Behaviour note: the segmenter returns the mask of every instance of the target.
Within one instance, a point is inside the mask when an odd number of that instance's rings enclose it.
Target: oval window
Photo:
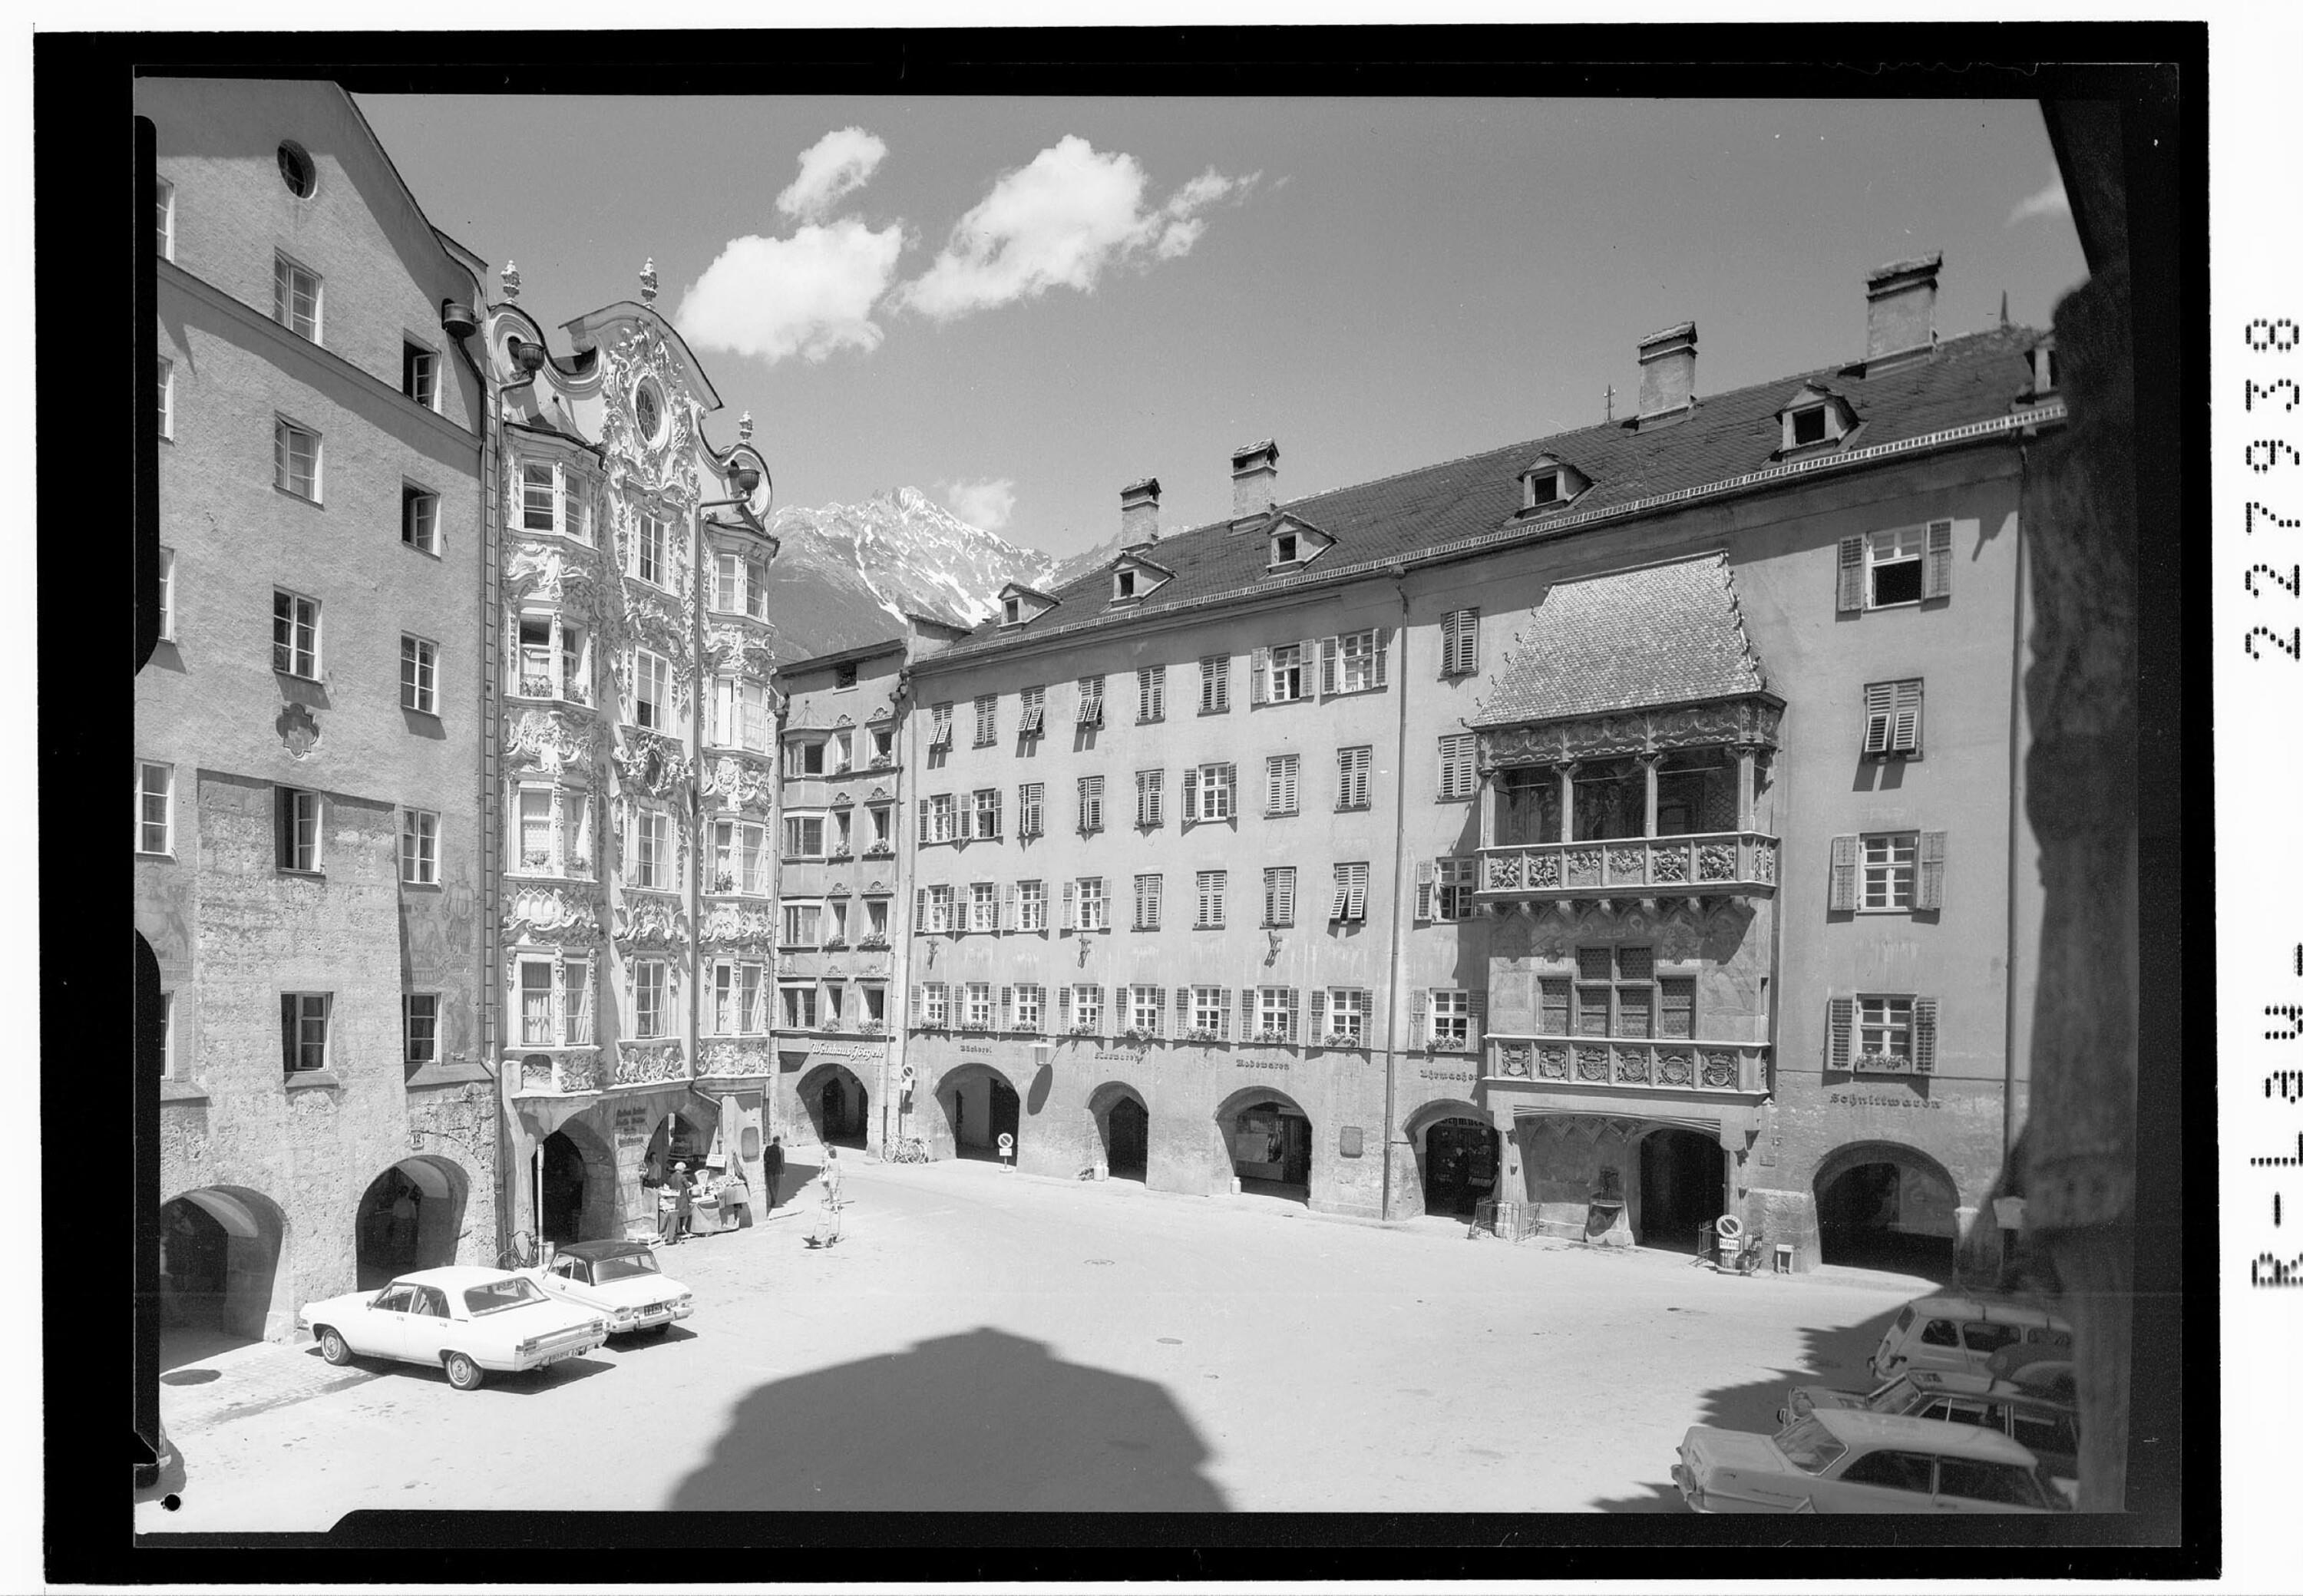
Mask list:
[[[643,383],[635,394],[635,412],[642,439],[651,444],[657,441],[663,420],[661,399],[654,384]]]
[[[310,197],[315,190],[316,181],[316,168],[308,152],[294,140],[283,140],[278,147],[277,155],[278,167],[283,182],[292,194],[299,198]]]

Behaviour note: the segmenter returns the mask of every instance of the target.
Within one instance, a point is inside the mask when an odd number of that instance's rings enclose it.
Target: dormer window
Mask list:
[[[1133,600],[1137,596],[1136,572],[1131,569],[1125,569],[1114,572],[1113,603]]]
[[[1335,545],[1335,538],[1293,515],[1280,515],[1266,527],[1267,570],[1288,573],[1309,564]]]
[[[1125,553],[1112,569],[1111,604],[1128,604],[1143,600],[1173,578],[1174,571],[1147,558],[1141,549]]]
[[[1781,431],[1777,459],[1809,451],[1824,452],[1843,446],[1859,421],[1848,400],[1817,384],[1809,384],[1791,396],[1777,416]]]
[[[2056,353],[2053,340],[2045,340],[2030,350],[2034,397],[2044,397],[2055,392],[2057,384]]]
[[[1021,624],[1024,618],[1021,598],[1010,597],[1004,602],[1002,612],[1002,625],[1013,626]]]
[[[1523,513],[1548,511],[1571,502],[1590,486],[1590,479],[1571,465],[1546,454],[1522,470]]]
[[[1294,563],[1300,558],[1298,536],[1291,531],[1277,535],[1274,538],[1272,560],[1275,565]]]
[[[1000,624],[1002,629],[1021,627],[1035,620],[1054,605],[1056,601],[1049,595],[1013,582],[1004,586],[997,595],[1000,607]]]

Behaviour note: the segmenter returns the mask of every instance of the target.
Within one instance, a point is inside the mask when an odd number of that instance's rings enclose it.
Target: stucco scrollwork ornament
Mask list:
[[[615,909],[615,940],[620,948],[669,948],[685,942],[688,929],[687,917],[677,899],[647,893],[636,893],[620,902]]]
[[[571,722],[562,713],[554,710],[527,709],[520,711],[511,722],[506,751],[510,757],[546,773],[588,766],[591,762],[590,740],[586,730]]]
[[[510,894],[505,924],[506,941],[540,940],[556,942],[598,938],[601,930],[597,903],[577,891],[559,886],[537,885],[524,887]]]
[[[700,1051],[699,1068],[705,1074],[734,1074],[738,1057],[736,1043],[727,1041],[718,1041],[705,1046]]]
[[[660,799],[683,790],[695,775],[690,759],[676,741],[646,729],[621,727],[613,762],[626,790],[636,790]]]
[[[603,397],[602,442],[612,470],[648,493],[661,494],[682,513],[695,505],[696,436],[692,406],[679,365],[661,335],[651,326],[635,324],[603,352],[601,366]],[[635,398],[641,384],[651,379],[666,413],[659,420],[656,437],[643,437],[635,417]]]
[[[722,754],[700,769],[698,790],[709,806],[727,813],[747,808],[765,812],[772,803],[772,783],[764,763]]]
[[[682,1043],[677,1039],[659,1042],[625,1043],[620,1046],[614,1077],[619,1085],[642,1084],[679,1078],[687,1074]]]
[[[596,581],[590,551],[572,552],[558,545],[515,542],[506,562],[502,580],[506,597],[514,603],[529,598],[559,603],[572,596],[578,589],[590,590]]]
[[[718,945],[738,944],[766,947],[772,945],[775,926],[772,917],[765,908],[726,901],[715,902],[704,916],[701,940]]]
[[[283,707],[274,722],[275,730],[284,748],[292,757],[300,761],[308,756],[319,741],[321,734],[317,721],[308,706],[300,703],[290,703]]]

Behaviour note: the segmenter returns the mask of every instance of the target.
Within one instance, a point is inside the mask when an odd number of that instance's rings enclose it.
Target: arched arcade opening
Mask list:
[[[843,1064],[821,1067],[799,1084],[799,1101],[820,1144],[861,1150],[866,1146],[870,1111],[869,1092],[860,1078]]]
[[[614,1160],[605,1144],[580,1119],[570,1119],[542,1142],[537,1200],[539,1237],[557,1245],[612,1237],[620,1233],[616,1215]]]
[[[1215,1119],[1231,1174],[1240,1192],[1309,1203],[1312,1173],[1312,1122],[1292,1099],[1264,1088],[1251,1088],[1230,1096],[1219,1109]]]
[[[1121,1083],[1107,1083],[1090,1095],[1089,1106],[1109,1178],[1145,1182],[1148,1178],[1149,1116],[1147,1105],[1135,1088]]]
[[[1000,1136],[1010,1136],[1019,1160],[1021,1153],[1021,1098],[1011,1083],[996,1069],[983,1064],[968,1064],[948,1072],[938,1084],[933,1096],[941,1108],[955,1156],[998,1161]]]
[[[170,1369],[233,1346],[261,1339],[291,1323],[295,1305],[276,1303],[286,1229],[283,1213],[267,1198],[242,1187],[206,1187],[181,1194],[159,1210],[161,1367]]]
[[[1702,1228],[1729,1210],[1728,1160],[1716,1133],[1665,1125],[1639,1136],[1636,1151],[1637,1193],[1632,1221],[1636,1244],[1642,1246],[1695,1254]]]
[[[1916,1274],[1947,1279],[1953,1277],[1958,1233],[1958,1194],[1955,1181],[1938,1161],[1915,1149],[1887,1142],[1869,1142],[1837,1148],[1818,1169],[1813,1186],[1822,1263]]]
[[[455,1262],[469,1181],[462,1169],[449,1160],[427,1155],[404,1159],[381,1172],[365,1189],[355,1214],[355,1286],[359,1290],[375,1288],[412,1271]]]

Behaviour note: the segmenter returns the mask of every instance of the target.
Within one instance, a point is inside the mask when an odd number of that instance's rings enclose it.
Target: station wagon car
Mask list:
[[[609,1324],[600,1314],[551,1297],[523,1274],[477,1266],[449,1266],[411,1272],[373,1292],[358,1292],[306,1305],[299,1313],[299,1326],[309,1329],[327,1362],[342,1365],[359,1355],[441,1366],[451,1386],[461,1391],[477,1388],[487,1372],[511,1372],[538,1368],[596,1349],[605,1342]]]
[[[1930,1296],[1908,1303],[1884,1335],[1869,1363],[1873,1379],[1884,1381],[1908,1368],[1955,1372],[1983,1372],[1993,1355],[2012,1347],[2036,1346],[2050,1349],[2058,1359],[2070,1357],[2071,1329],[2067,1322],[2029,1304],[1998,1297]]]
[[[522,1272],[549,1295],[607,1317],[610,1335],[635,1332],[662,1334],[673,1322],[693,1313],[693,1295],[684,1285],[661,1273],[653,1248],[642,1241],[603,1240],[570,1244],[561,1247],[548,1264]]]
[[[2079,1428],[2073,1406],[2009,1381],[1996,1380],[1988,1375],[1911,1370],[1865,1393],[1809,1385],[1793,1389],[1777,1417],[1784,1425],[1820,1409],[1838,1409],[1902,1415],[1980,1426],[2010,1435],[2033,1453],[2051,1480],[2076,1479]]]
[[[1690,1510],[1700,1513],[2043,1513],[2060,1510],[2064,1503],[2041,1476],[2037,1460],[2029,1450],[2005,1435],[1978,1426],[1844,1409],[1818,1409],[1769,1435],[1697,1426],[1687,1431],[1671,1475]]]

